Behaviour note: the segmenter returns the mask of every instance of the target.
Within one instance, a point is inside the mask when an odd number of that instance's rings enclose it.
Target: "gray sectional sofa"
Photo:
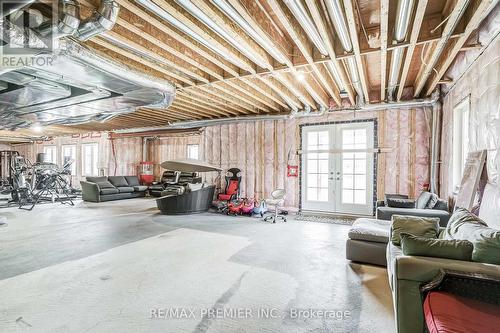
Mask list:
[[[430,198],[421,198],[429,192],[423,192],[417,200],[411,200],[406,196],[396,195],[392,195],[393,198],[401,199],[403,202],[406,201],[406,207],[392,207],[384,201],[377,202],[376,218],[380,220],[385,220],[390,221],[393,215],[406,215],[422,217],[439,217],[441,226],[446,226],[451,215],[448,211],[448,203],[441,199],[436,198],[432,206],[428,205]]]
[[[467,261],[434,257],[410,255],[405,255],[401,247],[391,243],[391,221],[368,219],[357,219],[350,231],[346,246],[346,255],[347,259],[358,262],[387,266],[388,277],[393,299],[397,333],[422,333],[426,331],[425,327],[421,287],[432,280],[443,270],[478,273],[500,278],[500,264],[486,263],[477,260]],[[500,230],[500,221],[497,216],[500,209],[500,186],[488,185],[486,187],[478,217],[488,225],[475,225],[471,232],[470,221],[466,220],[460,225],[455,222],[447,229],[441,225],[438,239],[464,239],[474,243],[478,240],[491,239],[492,230]],[[419,214],[424,210],[434,214],[434,209],[399,208],[398,210],[391,209],[391,215],[412,215],[411,212],[420,217],[439,217],[439,215]],[[498,247],[498,243],[500,231],[495,234],[496,240],[492,240],[490,244],[497,244],[487,251],[491,255],[496,257],[497,263],[500,257]],[[396,214],[400,210],[405,210],[403,214]],[[456,214],[451,219],[457,220]],[[382,257],[385,250],[385,258]],[[447,223],[450,218],[448,214]]]
[[[99,202],[131,198],[144,197],[148,187],[141,185],[137,176],[110,176],[108,177],[104,176],[102,177],[86,177],[86,181],[81,181],[82,195],[84,201],[95,202]]]

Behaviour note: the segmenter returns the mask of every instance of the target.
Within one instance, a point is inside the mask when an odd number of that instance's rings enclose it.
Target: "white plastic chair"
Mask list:
[[[287,221],[285,216],[281,214],[279,214],[279,210],[280,208],[284,203],[286,192],[284,189],[277,189],[271,192],[271,198],[269,198],[265,199],[266,204],[274,206],[274,212],[269,212],[273,214],[271,215],[264,217],[264,221],[269,222],[275,223],[279,219],[283,220],[283,223]]]

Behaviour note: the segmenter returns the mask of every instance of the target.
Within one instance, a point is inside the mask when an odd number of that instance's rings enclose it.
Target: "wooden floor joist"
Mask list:
[[[139,108],[136,112],[120,115],[104,123],[96,123],[96,128],[139,127],[159,123],[196,119],[211,119],[260,114],[285,114],[295,110],[327,108],[355,104],[357,94],[351,81],[353,76],[346,62],[353,60],[363,89],[363,98],[367,103],[387,100],[387,83],[391,52],[397,48],[405,48],[396,94],[397,100],[410,99],[403,90],[413,90],[414,96],[428,97],[438,85],[449,81],[442,79],[459,52],[473,52],[482,46],[473,44],[470,38],[499,0],[423,0],[416,2],[411,11],[407,39],[397,44],[393,43],[392,17],[396,4],[389,0],[371,1],[341,0],[340,13],[347,23],[348,36],[353,47],[349,52],[344,52],[334,25],[337,14],[332,18],[324,0],[300,0],[305,12],[299,15],[285,0],[225,0],[232,12],[226,12],[212,0],[190,0],[185,2],[169,0],[145,0],[161,9],[157,13],[141,1],[115,0],[121,6],[119,16],[113,29],[84,43],[91,50],[130,69],[144,73],[150,78],[170,81],[176,87],[176,98],[168,109],[155,109]],[[101,0],[80,0],[81,10],[85,19],[100,6]],[[192,36],[166,16],[171,16],[199,37]],[[68,131],[78,131],[87,125],[68,126]],[[309,21],[314,26],[306,28]]]

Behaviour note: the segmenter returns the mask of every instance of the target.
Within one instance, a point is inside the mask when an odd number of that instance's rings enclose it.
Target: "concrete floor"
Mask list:
[[[157,213],[154,200],[143,198],[96,204],[78,202],[76,207],[54,204],[40,205],[30,213],[13,208],[0,210],[0,215],[8,218],[8,226],[0,227],[0,332],[7,332],[323,332],[394,332],[392,303],[385,269],[373,266],[353,264],[345,260],[345,242],[348,226],[294,221],[272,225],[247,217],[229,217],[210,213],[186,216],[164,216]]]

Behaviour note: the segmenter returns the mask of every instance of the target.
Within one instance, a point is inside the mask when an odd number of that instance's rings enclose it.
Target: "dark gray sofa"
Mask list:
[[[104,176],[102,177],[86,177],[86,181],[81,181],[82,195],[84,201],[95,202],[99,202],[141,197],[144,197],[148,186],[141,186],[137,176],[110,176],[108,177]]]
[[[387,207],[384,201],[377,202],[376,218],[382,220],[386,220],[390,221],[393,215],[406,215],[422,217],[436,217],[440,219],[440,226],[445,227],[447,224],[451,215],[448,211],[448,206],[447,202],[441,199],[438,199],[437,202],[433,208],[416,208],[419,204],[417,199],[412,208],[405,208]],[[406,196],[397,196],[400,198],[404,198]]]

